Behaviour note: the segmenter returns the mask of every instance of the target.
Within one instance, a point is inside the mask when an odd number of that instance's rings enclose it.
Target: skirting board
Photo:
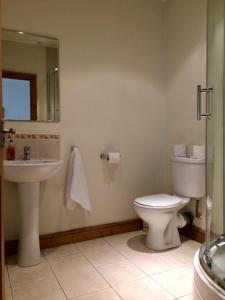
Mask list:
[[[67,244],[77,242],[113,235],[142,229],[142,220],[138,219],[131,220],[113,223],[88,227],[61,232],[50,234],[40,236],[40,245],[41,249],[47,248],[54,247]],[[11,255],[17,253],[18,244],[18,240],[14,240],[12,241],[6,241],[5,246],[5,251],[6,255]]]
[[[201,243],[204,243],[205,241],[205,231],[195,226],[191,225],[192,226],[187,226],[183,228],[179,229],[179,232],[185,236],[186,236],[191,239],[197,241]]]
[[[131,220],[113,223],[77,229],[61,232],[50,234],[40,236],[40,243],[41,249],[59,246],[62,245],[103,237],[142,229],[142,220],[138,219],[133,219],[135,220]],[[199,242],[203,243],[205,239],[205,233],[200,229],[194,226],[188,226],[179,230],[180,233],[190,238]],[[6,255],[17,254],[18,240],[14,240],[12,241],[6,241],[5,246],[5,251]]]

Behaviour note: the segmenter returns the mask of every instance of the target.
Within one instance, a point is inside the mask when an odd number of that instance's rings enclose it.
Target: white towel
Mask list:
[[[67,181],[66,188],[66,204],[67,208],[71,210],[75,208],[77,204],[81,205],[84,209],[90,212],[91,211],[91,207],[89,195],[86,180],[82,162],[81,157],[79,151],[77,147],[74,147],[74,148],[71,154],[68,167]]]

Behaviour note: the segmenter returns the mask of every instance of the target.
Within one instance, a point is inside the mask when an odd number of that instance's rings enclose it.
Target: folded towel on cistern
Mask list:
[[[68,170],[66,188],[66,204],[67,208],[71,210],[75,208],[77,204],[81,205],[84,209],[90,212],[91,210],[91,206],[90,199],[87,186],[82,160],[79,151],[78,147],[73,147],[73,149],[71,153],[68,168]]]

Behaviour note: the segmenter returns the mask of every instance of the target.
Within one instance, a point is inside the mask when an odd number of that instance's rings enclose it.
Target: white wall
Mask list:
[[[165,35],[165,44],[167,64],[167,124],[168,134],[167,139],[168,155],[167,163],[172,152],[173,144],[185,144],[189,145],[189,152],[191,155],[191,146],[194,144],[205,144],[205,121],[197,121],[196,104],[196,97],[197,85],[201,83],[204,88],[206,85],[206,53],[207,5],[207,0],[171,0],[165,3],[164,9]],[[202,200],[200,206],[200,210],[203,215],[203,220],[195,219],[194,225],[204,228],[204,204]],[[188,207],[193,211],[195,211],[194,201]],[[169,172],[168,177],[171,183],[171,177]],[[167,170],[170,170],[169,163]]]
[[[136,196],[167,191],[166,168],[166,117],[165,76],[162,14],[163,4],[156,0],[128,1],[112,0],[78,0],[74,1],[52,0],[41,1],[31,0],[3,0],[3,24],[5,28],[21,30],[54,37],[59,39],[60,51],[60,83],[61,105],[61,122],[53,124],[41,123],[6,123],[6,127],[11,126],[22,132],[52,132],[61,134],[61,155],[65,165],[60,174],[42,185],[40,205],[40,228],[41,234],[54,232],[91,225],[113,222],[135,218],[132,202]],[[93,209],[90,215],[79,208],[71,212],[65,208],[64,189],[66,166],[71,144],[78,144],[83,158]],[[17,236],[19,224],[16,194],[12,184],[8,184],[6,191],[6,237],[11,240]],[[103,151],[121,151],[122,159],[119,167],[104,165],[99,159],[99,154]]]

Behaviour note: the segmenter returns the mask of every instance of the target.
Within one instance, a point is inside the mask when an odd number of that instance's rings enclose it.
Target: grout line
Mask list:
[[[125,255],[119,250],[116,248],[106,240],[103,238],[105,242],[109,245],[121,255],[127,260],[134,265],[140,270],[146,274],[147,276],[151,277],[151,276],[167,272],[172,271],[176,269],[192,265],[192,263],[182,263],[182,264],[175,267],[169,268],[168,270],[164,271],[157,272],[152,274],[149,274],[138,266],[137,264],[130,260],[130,258]],[[163,255],[163,252],[158,253]],[[151,254],[150,252],[149,254]],[[193,257],[194,259],[194,256]]]
[[[9,287],[11,292],[12,298],[13,299],[14,299],[14,295],[13,290],[11,279],[8,268],[8,267],[7,263],[5,266],[6,266],[7,275],[8,277],[10,287],[9,285]]]
[[[185,294],[177,298],[177,297],[168,290],[167,289],[166,287],[165,287],[161,284],[155,279],[151,276],[150,276],[153,281],[160,287],[162,288],[174,297],[175,297],[175,300],[178,299],[179,299],[188,295],[190,295],[190,293]],[[186,266],[180,267],[178,268],[181,269],[187,267],[187,264]],[[169,272],[171,271],[167,271],[163,273]],[[154,273],[153,277],[155,275]],[[172,271],[174,271],[173,269]]]
[[[125,255],[119,250],[111,245],[109,242],[105,240],[105,242],[109,245],[115,250],[128,261],[136,267],[145,274],[148,276],[146,277],[152,277],[150,276],[162,273],[169,271],[171,271],[180,267],[181,266],[177,267],[174,267],[165,271],[160,272],[152,274],[149,274],[138,266],[138,265],[131,260],[130,259],[130,258]],[[151,254],[150,252],[149,254]]]
[[[109,284],[109,287],[108,287],[102,289],[96,290],[98,291],[90,292],[76,297],[79,297],[93,294],[94,293],[109,289],[111,286],[108,282],[98,271],[95,267],[84,254],[80,251],[79,250],[76,246],[75,243],[72,243],[75,249],[79,251],[79,253],[77,253],[66,255],[59,256],[55,258],[57,260],[58,258],[74,255],[79,255],[86,259],[90,264],[97,272],[102,278],[105,281]],[[47,259],[46,260],[48,263],[53,273],[56,278],[56,279],[64,293],[66,297],[66,299],[72,299],[75,297],[69,298],[68,298],[63,288],[58,280],[57,276],[49,263]],[[122,299],[121,297],[118,298]]]
[[[108,288],[111,287],[109,288],[113,289],[113,291],[117,294],[119,298],[123,300],[123,299],[113,287],[107,279],[100,273],[96,267],[89,259],[84,253],[81,253],[81,254],[90,264],[101,277],[109,286]],[[106,289],[101,289],[104,290]],[[101,291],[100,289],[99,291]]]
[[[10,275],[8,270],[8,266],[6,265],[5,264],[6,270],[6,271],[8,278],[9,283],[9,287],[12,288],[12,285]]]
[[[174,295],[162,285],[160,284],[155,280],[151,277],[150,277],[153,282],[159,287],[163,290],[167,292],[167,293],[173,297],[174,297],[174,300],[177,299],[175,295]]]
[[[103,238],[105,242],[109,245],[120,254],[125,258],[132,264],[137,267],[140,271],[144,272],[147,276],[148,277],[153,280],[153,282],[157,284],[161,289],[165,291],[170,295],[173,297],[175,297],[174,299],[177,299],[176,296],[174,295],[169,291],[157,282],[152,276],[164,273],[173,271],[180,268],[184,268],[188,266],[192,265],[192,263],[184,264],[180,266],[172,268],[173,269],[168,269],[168,270],[152,274],[149,274],[141,269],[140,267],[133,262],[117,249],[112,245],[105,239]],[[183,295],[182,297],[186,296],[187,295]]]
[[[74,299],[74,296],[67,299],[70,300],[76,299],[81,297],[86,296],[94,295],[96,293],[104,291],[109,289],[109,287],[105,288],[95,291],[89,292],[88,293],[77,296],[76,295]]]
[[[62,291],[66,298],[67,299],[69,299],[66,294],[57,277],[52,267],[49,262],[45,257],[44,255],[44,259],[49,266],[54,276],[54,277],[58,283]]]
[[[183,298],[184,297],[189,296],[193,296],[193,293],[189,293],[187,294],[186,294],[180,297],[173,299],[175,300],[179,300]]]
[[[120,298],[120,299],[124,299],[122,297],[114,288],[110,283],[98,270],[92,263],[84,253],[83,255],[94,268],[98,273],[109,285]],[[124,255],[122,255],[125,259],[136,267],[145,274],[148,276],[145,277],[136,279],[125,282],[126,283],[130,283],[138,281],[144,279],[149,278],[151,279],[149,275],[144,272],[137,266],[133,263],[128,260]],[[175,296],[173,295],[169,292],[160,286],[160,289],[165,291],[171,296],[174,298],[173,300],[175,300]],[[121,253],[106,241],[106,242],[109,246],[115,250],[120,254],[121,254]]]
[[[108,246],[116,252],[128,262],[134,266],[142,272],[145,277],[140,278],[133,280],[126,281],[125,283],[129,283],[141,280],[147,278],[151,279],[159,288],[165,291],[174,298],[172,299],[181,299],[177,298],[170,292],[156,281],[153,277],[155,275],[169,272],[173,271],[177,269],[181,269],[192,265],[192,263],[184,264],[180,266],[160,272],[149,275],[147,272],[143,271],[140,267],[130,260],[131,259],[121,252],[116,247],[111,244],[103,237],[104,238],[101,238]],[[99,275],[109,286],[109,287],[97,290],[98,291],[91,292],[80,296],[88,295],[91,294],[105,290],[110,288],[117,294],[120,299],[124,299],[122,297],[108,281],[100,272],[97,268],[90,260],[76,245],[76,243],[70,243],[72,244],[74,248],[78,253],[72,253],[55,257],[55,261],[56,260],[62,257],[70,256],[79,255],[85,258],[95,270]],[[56,274],[53,269],[53,268],[50,263],[50,259],[49,261],[43,252],[42,257],[44,261],[48,264],[51,270],[53,277],[54,278],[55,278],[67,300],[72,298],[67,297],[66,293],[60,283]],[[12,285],[9,273],[8,266],[6,265],[7,274],[9,279],[9,283],[12,295],[14,299]],[[181,298],[185,296],[190,295],[192,295],[189,293],[182,296],[181,297]],[[123,242],[119,243],[123,245]],[[126,241],[130,238],[128,236],[128,238]],[[104,265],[108,265],[108,262],[107,264]]]

